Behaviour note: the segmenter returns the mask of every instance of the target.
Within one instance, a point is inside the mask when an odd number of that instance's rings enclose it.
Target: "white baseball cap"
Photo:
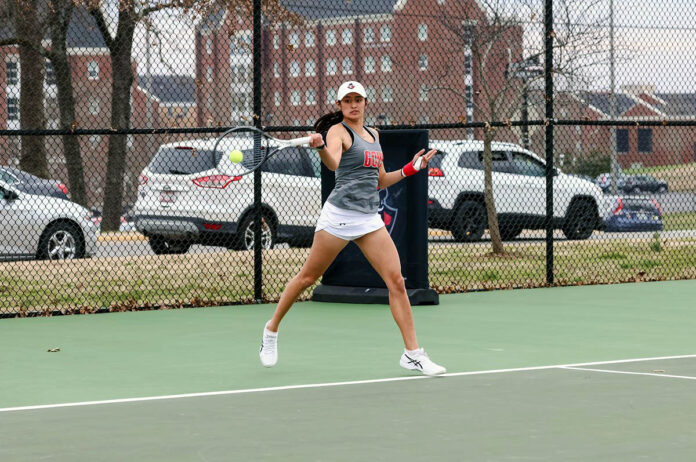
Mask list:
[[[342,100],[347,94],[352,93],[357,93],[366,99],[366,92],[363,86],[359,82],[355,81],[347,81],[342,84],[339,88],[337,94],[337,101]]]

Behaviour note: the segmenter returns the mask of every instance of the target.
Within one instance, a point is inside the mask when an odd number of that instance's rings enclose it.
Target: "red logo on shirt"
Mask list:
[[[364,162],[363,167],[371,167],[378,168],[382,165],[383,159],[383,153],[380,151],[374,151],[364,150]]]

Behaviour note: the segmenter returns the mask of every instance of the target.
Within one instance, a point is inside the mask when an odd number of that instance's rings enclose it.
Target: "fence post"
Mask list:
[[[554,161],[554,91],[552,67],[553,63],[553,45],[554,41],[553,20],[553,0],[545,0],[545,61],[544,65],[545,81],[545,116],[547,124],[545,128],[546,166],[546,221],[545,225],[546,231],[546,281],[550,286],[554,281],[553,250],[553,235],[554,231],[553,214],[553,195]]]
[[[253,0],[253,109],[252,114],[254,127],[262,128],[262,99],[261,76],[261,0]],[[263,302],[262,255],[261,228],[262,224],[261,201],[261,173],[259,169],[254,172],[254,206],[255,212],[254,225],[254,300],[258,303]],[[260,147],[260,139],[255,136],[254,148]]]

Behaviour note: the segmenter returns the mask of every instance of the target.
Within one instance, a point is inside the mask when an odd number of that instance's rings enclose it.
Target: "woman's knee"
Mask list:
[[[301,272],[295,278],[298,284],[302,287],[306,289],[312,285],[318,280],[319,276],[308,272]]]
[[[394,273],[386,276],[385,283],[390,292],[406,292],[405,281],[403,277],[400,273]]]

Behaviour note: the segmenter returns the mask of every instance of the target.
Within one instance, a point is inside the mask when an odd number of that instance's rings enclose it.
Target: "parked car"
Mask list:
[[[607,193],[611,193],[612,174],[608,173],[601,173],[595,180],[596,185],[601,188],[602,192]],[[622,193],[625,183],[625,177],[620,174],[617,181],[617,191]]]
[[[439,151],[429,164],[429,223],[431,227],[450,230],[457,241],[474,241],[480,239],[487,226],[487,218],[484,198],[483,142],[474,140],[430,141],[430,147]],[[533,153],[515,144],[492,143],[493,165],[493,192],[501,236],[506,241],[519,235],[523,229],[543,229],[545,225],[546,207],[546,163]],[[603,227],[603,221],[605,202],[600,189],[592,182],[566,175],[556,168],[553,180],[554,187],[553,220],[554,227],[560,228],[569,239],[587,239],[597,229]]]
[[[97,230],[91,220],[91,212],[78,204],[54,197],[30,194],[21,191],[14,186],[0,181],[0,255],[4,258],[31,258],[57,260],[65,260],[92,256],[96,250]]]
[[[163,144],[139,177],[138,198],[130,213],[137,230],[147,236],[152,249],[156,254],[186,253],[192,244],[227,247],[233,249],[252,249],[254,245],[253,194],[254,182],[253,175],[238,176],[245,164],[233,164],[222,151],[213,152],[215,139],[207,139]],[[315,224],[321,209],[320,158],[303,147],[287,147],[278,152],[263,165],[262,247],[268,249],[280,242],[287,242],[294,246],[309,245],[312,241]],[[248,155],[252,146],[225,147],[224,152],[238,148]]]
[[[582,179],[594,183],[595,181],[595,179],[588,175],[582,174],[568,174],[568,176],[570,176]]]
[[[13,186],[20,191],[30,194],[50,196],[69,200],[68,187],[59,181],[41,178],[13,167],[5,166],[0,166],[0,181]]]
[[[663,193],[668,192],[668,186],[667,182],[655,178],[649,175],[632,175],[626,177],[622,189],[625,193],[636,194],[643,192],[648,192]]]
[[[658,231],[663,230],[662,210],[660,205],[655,199],[640,197],[631,197],[619,196],[617,197],[608,198],[610,202],[610,213],[604,218],[606,231],[617,232],[640,231]]]

